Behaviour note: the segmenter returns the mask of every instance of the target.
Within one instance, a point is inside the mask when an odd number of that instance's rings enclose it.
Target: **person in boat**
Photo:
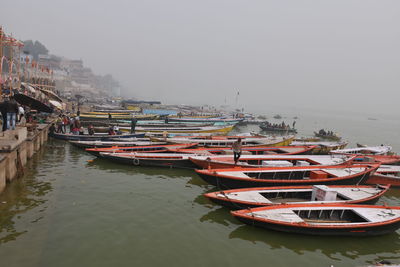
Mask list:
[[[94,127],[91,123],[88,127],[88,134],[90,135],[94,135],[95,131],[94,132]]]
[[[238,138],[237,141],[236,141],[232,144],[232,148],[234,155],[234,160],[236,166],[237,162],[239,159],[241,155],[242,149],[241,138]]]
[[[81,126],[79,129],[79,135],[84,135],[84,128]]]
[[[66,133],[66,128],[69,123],[69,120],[67,116],[65,115],[63,115],[62,120],[63,120],[62,123],[63,128],[63,132]]]
[[[132,135],[135,131],[135,128],[137,123],[137,119],[133,117],[132,116],[131,123],[131,127],[130,131]]]
[[[163,133],[163,137],[164,141],[167,141],[168,133],[169,132],[165,131]]]
[[[114,130],[115,134],[120,135],[123,133],[121,132],[118,124],[114,126]]]
[[[115,135],[114,127],[112,126],[110,126],[108,131],[108,135]]]
[[[62,119],[61,115],[59,115],[56,121],[57,128],[56,131],[58,133],[65,133],[63,132],[62,123]]]

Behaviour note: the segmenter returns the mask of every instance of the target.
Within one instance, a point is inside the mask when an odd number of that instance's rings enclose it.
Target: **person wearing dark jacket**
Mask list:
[[[6,102],[4,101],[0,103],[0,110],[2,117],[2,123],[3,121],[2,127],[2,131],[6,131],[7,129],[7,113]]]
[[[7,122],[7,130],[15,130],[16,122],[16,116],[18,112],[18,105],[14,98],[12,96],[9,101],[6,101]]]

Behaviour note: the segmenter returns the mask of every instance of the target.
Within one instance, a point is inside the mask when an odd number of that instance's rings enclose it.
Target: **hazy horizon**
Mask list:
[[[240,91],[238,107],[260,109],[265,106],[336,110],[346,110],[368,114],[383,113],[396,113],[400,86],[400,15],[400,1],[343,0],[335,1],[276,0],[270,1],[184,1],[180,0],[162,1],[158,0],[138,1],[119,0],[111,2],[83,1],[72,0],[67,2],[46,0],[28,1],[16,1],[5,2],[0,11],[1,19],[0,24],[17,38],[39,40],[54,54],[76,59],[83,59],[86,66],[92,68],[95,73],[103,74],[110,73],[123,85],[123,95],[143,99],[156,99],[166,103],[207,104],[220,105],[225,103],[235,106],[236,93]]]

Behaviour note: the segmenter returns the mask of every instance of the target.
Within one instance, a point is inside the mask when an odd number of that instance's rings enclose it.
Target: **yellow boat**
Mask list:
[[[220,127],[216,126],[194,127],[178,128],[174,129],[173,127],[169,128],[162,127],[158,128],[152,128],[136,126],[135,131],[135,132],[156,133],[163,133],[165,132],[173,134],[179,134],[200,133],[211,133],[220,135],[224,135],[228,133],[232,130],[234,126],[232,125],[228,126]],[[130,132],[130,128],[128,127],[120,127],[120,130],[124,132]]]

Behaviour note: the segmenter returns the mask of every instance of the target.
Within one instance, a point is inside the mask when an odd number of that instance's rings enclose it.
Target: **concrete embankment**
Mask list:
[[[17,127],[16,130],[11,130],[0,133],[0,193],[4,190],[8,183],[10,183],[21,175],[23,174],[24,168],[28,160],[33,156],[35,152],[39,151],[48,138],[48,134],[49,124],[38,124],[34,130],[28,132],[27,127]]]

